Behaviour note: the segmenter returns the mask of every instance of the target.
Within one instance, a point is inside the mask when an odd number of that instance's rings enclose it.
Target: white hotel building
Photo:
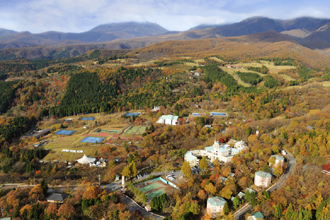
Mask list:
[[[214,162],[217,158],[219,162],[223,162],[225,163],[230,162],[234,155],[239,153],[239,152],[243,150],[248,149],[247,145],[242,141],[235,141],[234,147],[230,147],[230,145],[226,144],[221,146],[219,142],[215,141],[213,145],[213,146],[206,147],[205,150],[195,150],[186,152],[184,159],[189,162],[189,163],[191,167],[195,166],[199,164],[199,160],[198,157],[202,157],[204,156],[208,158],[211,162]]]

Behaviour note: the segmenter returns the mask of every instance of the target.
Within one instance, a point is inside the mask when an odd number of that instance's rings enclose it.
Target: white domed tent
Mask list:
[[[77,160],[78,163],[83,164],[88,164],[95,161],[97,159],[94,157],[87,157],[85,154],[83,157]]]

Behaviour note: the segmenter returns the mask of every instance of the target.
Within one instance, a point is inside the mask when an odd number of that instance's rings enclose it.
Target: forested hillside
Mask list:
[[[252,42],[244,38],[233,38],[187,42],[168,42],[125,53],[124,51],[94,50],[72,58],[29,60],[13,60],[0,62],[0,183],[19,183],[36,186],[24,189],[3,188],[0,194],[0,205],[4,210],[5,215],[17,219],[97,219],[101,217],[112,219],[136,219],[149,218],[138,212],[131,212],[122,194],[113,189],[116,176],[126,176],[128,185],[126,194],[143,206],[148,206],[148,193],[140,190],[148,180],[168,176],[159,173],[164,171],[182,175],[172,182],[180,189],[162,189],[162,194],[151,198],[152,212],[162,215],[167,219],[194,220],[211,218],[206,209],[208,197],[220,196],[226,201],[226,208],[219,218],[232,219],[239,208],[249,202],[253,209],[244,215],[260,211],[266,219],[291,219],[322,220],[328,218],[329,195],[328,191],[329,177],[322,170],[324,165],[330,162],[330,109],[330,70],[328,66],[328,57],[291,43]],[[185,158],[187,151],[201,150],[214,144],[216,139],[222,145],[235,146],[236,141],[243,141],[247,146],[226,163],[215,160],[211,163],[205,157],[200,159],[198,172],[194,172]],[[282,186],[270,193],[254,184],[255,172],[262,171],[271,173],[273,184],[282,179],[288,165],[288,157],[284,157],[284,166],[274,166],[273,155],[282,155],[282,149],[294,156],[297,161],[292,174],[285,176]],[[80,186],[63,188],[70,196],[59,206],[47,202],[47,186]],[[76,163],[84,155],[106,161],[105,167]],[[172,126],[156,122],[162,115],[179,116]],[[98,138],[102,140],[87,143],[83,140]],[[245,193],[245,198],[239,198],[240,191]],[[42,136],[43,129],[49,133]],[[26,134],[31,129],[32,133]]]
[[[5,113],[9,107],[10,107],[15,96],[15,92],[17,88],[17,85],[18,81],[5,82],[1,82],[0,80],[0,113]]]

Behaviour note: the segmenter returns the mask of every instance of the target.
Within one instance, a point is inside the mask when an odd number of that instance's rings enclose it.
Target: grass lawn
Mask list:
[[[209,59],[214,60],[218,62],[224,62],[224,61],[216,57],[209,57]]]
[[[330,81],[324,81],[326,82],[321,82],[321,85],[324,87],[330,87]]]

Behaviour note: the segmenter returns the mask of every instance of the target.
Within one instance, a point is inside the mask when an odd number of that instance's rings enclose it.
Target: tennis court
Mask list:
[[[211,115],[214,116],[227,116],[226,113],[220,112],[211,112]]]
[[[88,137],[84,138],[81,142],[88,143],[100,143],[106,138],[94,137]]]
[[[159,196],[165,193],[165,189],[163,188],[159,190],[157,190],[147,194],[147,196],[150,200],[151,199],[155,197]]]
[[[125,131],[125,134],[127,134],[140,135],[144,133],[146,129],[146,126],[133,126],[131,127]]]
[[[84,117],[80,119],[83,120],[88,120],[92,121],[95,120],[95,117]]]
[[[126,113],[125,116],[127,117],[138,116],[141,114],[139,113]]]
[[[54,134],[61,135],[71,135],[77,131],[69,130],[60,130]]]
[[[109,134],[113,133],[117,133],[119,131],[117,130],[107,130],[99,129],[95,132],[101,133],[99,132],[111,133]]]
[[[144,186],[138,189],[143,192],[147,192],[157,188],[164,187],[164,184],[163,184],[159,182],[154,182],[154,183]]]
[[[180,189],[172,183],[168,182],[168,181],[163,179],[163,178],[160,177],[152,180],[149,180],[148,183],[143,183],[138,186],[137,186],[140,191],[145,193],[148,198],[151,199],[164,193],[165,193],[165,188]],[[146,184],[148,185],[145,185]]]
[[[205,116],[205,113],[192,113],[193,117],[198,117]]]

